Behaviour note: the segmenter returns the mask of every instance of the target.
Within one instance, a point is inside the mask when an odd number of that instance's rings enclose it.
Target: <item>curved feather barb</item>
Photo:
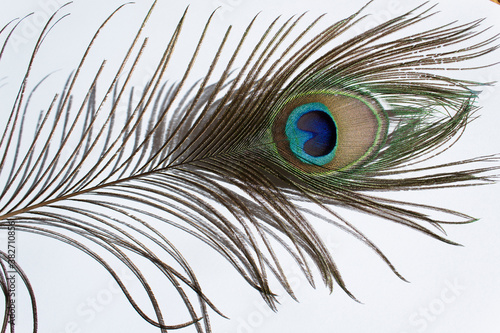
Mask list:
[[[304,31],[296,27],[307,19],[305,15],[273,21],[255,42],[249,40],[258,18],[251,21],[234,49],[227,46],[231,28],[222,36],[204,77],[191,85],[191,71],[208,41],[213,15],[209,17],[183,77],[177,83],[166,82],[165,71],[170,68],[189,11],[180,18],[145,88],[139,91],[130,86],[147,42],[142,33],[153,10],[153,4],[111,80],[104,89],[102,74],[107,62],[102,63],[80,102],[77,95],[96,41],[120,9],[110,15],[95,34],[76,69],[41,112],[31,102],[48,77],[32,86],[31,74],[48,33],[64,15],[65,7],[54,13],[40,35],[16,97],[1,135],[0,229],[51,237],[87,254],[108,270],[139,315],[163,332],[192,325],[199,332],[210,332],[209,311],[221,313],[211,302],[174,237],[181,231],[215,250],[275,309],[277,299],[270,282],[277,281],[292,297],[296,297],[281,262],[285,251],[313,286],[316,270],[329,289],[337,285],[354,298],[310,217],[328,222],[365,243],[403,280],[384,253],[356,227],[337,213],[334,207],[345,207],[396,222],[453,245],[442,233],[442,224],[472,222],[475,218],[450,210],[378,197],[374,192],[442,188],[490,183],[495,156],[473,158],[439,165],[429,164],[427,160],[448,149],[475,116],[477,92],[484,84],[444,76],[443,70],[464,69],[463,63],[496,50],[498,35],[487,38],[480,21],[445,24],[402,37],[396,34],[435,15],[433,7],[421,6],[352,37],[341,39],[363,20],[366,8],[313,34],[325,17],[312,20]],[[190,318],[177,322],[162,308],[164,290],[155,288],[139,264],[146,261],[173,287]],[[9,307],[13,301],[8,290],[8,270],[18,272],[32,296],[33,327],[37,330],[37,308],[29,281],[14,258],[1,251],[2,272],[1,285]],[[116,271],[124,265],[142,285],[150,304],[139,302]],[[22,21],[13,21],[2,29],[3,45],[0,58],[4,56],[12,35]],[[5,311],[2,332],[7,332],[13,314]],[[432,211],[447,216],[447,221],[432,217]],[[249,57],[242,60],[242,50],[251,50]],[[233,55],[226,61],[220,60],[225,53]],[[35,131],[28,131],[36,117]]]

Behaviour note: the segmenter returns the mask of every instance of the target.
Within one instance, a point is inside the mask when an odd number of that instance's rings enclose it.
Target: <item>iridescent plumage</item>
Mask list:
[[[104,62],[85,87],[83,99],[75,97],[88,57],[103,28],[112,23],[107,20],[92,39],[78,67],[47,105],[36,109],[29,103],[44,79],[29,90],[30,74],[49,31],[63,14],[55,13],[41,34],[0,138],[2,188],[0,192],[0,229],[15,225],[16,231],[53,238],[86,253],[109,271],[140,316],[163,331],[192,326],[199,332],[210,332],[209,309],[221,314],[208,297],[191,266],[165,228],[173,233],[182,231],[219,253],[275,310],[277,301],[272,282],[276,282],[292,297],[296,297],[281,259],[288,255],[312,285],[316,271],[330,291],[337,285],[355,299],[311,218],[332,224],[363,242],[379,256],[397,276],[404,279],[381,250],[359,230],[335,211],[336,206],[347,208],[398,223],[442,241],[456,244],[441,233],[443,224],[473,222],[473,217],[451,210],[384,198],[373,192],[443,188],[491,183],[494,172],[498,169],[496,156],[473,157],[445,164],[416,166],[450,147],[474,116],[478,92],[486,83],[453,78],[446,70],[461,69],[460,64],[495,51],[497,38],[479,29],[480,21],[432,27],[403,37],[396,35],[433,15],[432,8],[421,6],[337,43],[363,19],[365,8],[312,34],[323,17],[314,20],[302,30],[296,30],[306,15],[273,21],[255,41],[246,39],[254,30],[258,17],[252,20],[232,50],[227,47],[230,28],[220,38],[204,77],[191,85],[188,79],[205,43],[216,43],[207,37],[214,14],[210,15],[183,76],[177,83],[168,83],[164,78],[182,38],[182,26],[190,18],[187,10],[181,18],[144,88],[137,94],[130,82],[148,42],[141,34],[153,11],[152,7],[109,83],[101,79]],[[174,324],[159,304],[167,298],[152,286],[147,273],[136,262],[147,262],[174,289],[190,318]],[[119,264],[126,267],[141,284],[153,310],[148,312],[138,302],[114,269]],[[2,31],[5,52],[16,26],[8,25]],[[34,135],[24,133],[34,112],[38,119]],[[16,262],[12,264],[28,287],[28,279]],[[429,211],[446,215],[447,221],[431,216]],[[251,55],[240,60],[241,51],[249,50]],[[2,285],[6,291],[6,270],[4,265]],[[217,66],[224,68],[219,77],[214,76]],[[2,263],[8,263],[8,256],[2,253]],[[231,55],[228,60],[221,60],[226,53]]]

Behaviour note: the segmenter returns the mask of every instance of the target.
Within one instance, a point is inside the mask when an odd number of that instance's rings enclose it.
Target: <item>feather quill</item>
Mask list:
[[[209,310],[224,315],[211,301],[173,236],[182,231],[221,254],[273,310],[278,305],[273,283],[277,283],[293,298],[297,298],[282,262],[287,255],[314,287],[316,271],[330,292],[336,284],[355,300],[311,218],[325,221],[355,237],[372,249],[400,279],[404,278],[378,246],[336,211],[339,206],[395,222],[447,243],[457,244],[444,235],[442,225],[473,222],[474,218],[452,210],[382,197],[376,192],[460,187],[491,183],[497,167],[497,156],[474,157],[440,164],[429,164],[436,156],[449,149],[473,118],[477,108],[475,101],[483,83],[444,76],[444,70],[463,69],[461,63],[496,51],[498,35],[488,35],[480,21],[444,24],[399,38],[393,36],[436,15],[434,7],[425,4],[352,37],[343,39],[364,17],[366,7],[314,34],[314,30],[325,18],[314,19],[301,30],[306,14],[272,22],[254,42],[249,39],[260,19],[256,16],[241,35],[235,48],[228,48],[231,26],[219,39],[209,67],[197,83],[189,80],[206,43],[216,43],[208,37],[215,12],[209,16],[182,78],[174,84],[166,80],[166,71],[172,66],[189,9],[180,18],[145,88],[139,91],[131,86],[149,40],[142,36],[157,3],[153,3],[111,80],[102,90],[106,60],[97,69],[80,101],[76,89],[88,74],[87,63],[101,34],[122,10],[121,6],[105,20],[90,42],[78,66],[40,114],[31,103],[49,76],[33,84],[31,75],[49,32],[65,17],[66,5],[51,16],[38,39],[0,139],[1,159],[0,228],[52,238],[84,252],[106,268],[139,316],[162,332],[192,326],[198,332],[210,332]],[[339,138],[326,150],[334,155],[332,162],[318,162],[310,154],[328,155],[302,146],[312,135],[296,144],[284,128],[297,125],[296,133],[320,131],[315,125],[300,127],[299,121],[316,124],[317,114]],[[18,263],[2,250],[2,288],[7,299],[2,332],[14,329],[10,322],[9,270],[15,270],[27,288],[32,303],[33,331],[37,331],[37,305],[30,282]],[[142,264],[155,268],[164,281],[168,281],[186,310],[187,320],[172,318],[163,307],[163,291],[157,288]],[[354,125],[342,123],[340,115],[364,108],[362,119],[369,113],[375,120],[374,138],[366,144],[344,139],[367,134]],[[148,304],[130,290],[116,269],[125,266],[142,285]],[[12,35],[22,22],[12,21],[0,31],[3,40],[0,62],[5,54]],[[299,106],[313,104],[313,109],[299,109],[297,118],[290,116]],[[349,160],[336,163],[343,148]],[[352,153],[353,146],[362,146],[369,152]],[[239,57],[247,48],[251,54],[242,62]],[[32,133],[30,119],[38,118]],[[226,53],[232,54],[227,61],[221,60]]]

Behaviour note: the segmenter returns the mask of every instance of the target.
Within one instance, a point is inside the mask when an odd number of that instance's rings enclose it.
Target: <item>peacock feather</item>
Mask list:
[[[492,82],[460,78],[460,72],[493,66],[491,62],[476,63],[496,50],[498,38],[481,21],[430,24],[437,14],[435,6],[425,3],[363,31],[354,33],[367,18],[372,1],[339,22],[326,15],[304,14],[272,21],[262,29],[263,20],[257,14],[232,44],[233,26],[219,34],[210,34],[219,11],[207,15],[197,40],[186,40],[183,33],[193,9],[187,7],[166,39],[155,63],[146,58],[150,38],[144,36],[159,4],[154,2],[119,60],[95,62],[102,35],[112,28],[115,19],[135,5],[122,5],[106,18],[86,46],[78,66],[59,87],[50,83],[58,73],[36,73],[52,33],[66,23],[70,4],[62,6],[49,17],[32,49],[20,86],[5,99],[0,140],[0,227],[7,236],[2,240],[0,281],[6,299],[2,333],[26,326],[31,311],[30,331],[44,330],[46,318],[37,314],[48,307],[34,297],[40,274],[32,276],[15,254],[19,249],[15,240],[46,238],[65,243],[67,251],[78,250],[102,266],[138,315],[159,332],[190,327],[197,332],[211,332],[209,313],[225,314],[217,308],[192,263],[212,250],[227,262],[210,266],[218,275],[230,267],[260,295],[271,309],[277,310],[279,289],[298,300],[286,263],[291,263],[313,287],[319,278],[330,292],[338,288],[355,301],[359,295],[350,290],[322,234],[320,225],[332,226],[355,238],[375,253],[400,278],[406,281],[382,250],[341,211],[363,212],[369,219],[385,219],[449,244],[457,244],[445,235],[443,225],[471,223],[477,219],[458,211],[383,195],[387,192],[438,189],[462,191],[461,187],[492,183],[498,166],[498,156],[471,156],[453,161],[440,159],[463,134],[466,127],[477,117],[479,93]],[[10,49],[23,25],[30,16],[7,23],[1,31],[0,65],[9,73]],[[153,70],[141,88],[135,78],[145,64]],[[178,68],[181,58],[189,59],[177,82],[169,76],[170,70]],[[190,57],[179,57],[177,49],[193,44]],[[124,268],[133,279],[132,283],[119,274]],[[39,255],[48,256],[49,249],[39,248]]]

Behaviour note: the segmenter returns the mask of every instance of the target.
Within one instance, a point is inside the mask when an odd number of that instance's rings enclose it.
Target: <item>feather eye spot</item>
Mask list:
[[[335,155],[337,143],[337,128],[333,117],[326,106],[321,103],[307,103],[296,108],[289,114],[285,128],[285,133],[289,141],[290,147],[295,156],[305,163],[319,165],[323,165],[331,161]]]
[[[338,91],[321,91],[290,97],[275,117],[272,130],[275,147],[281,157],[291,166],[305,172],[317,174],[321,174],[354,168],[365,162],[379,151],[387,136],[388,120],[386,113],[377,101],[367,96]]]

